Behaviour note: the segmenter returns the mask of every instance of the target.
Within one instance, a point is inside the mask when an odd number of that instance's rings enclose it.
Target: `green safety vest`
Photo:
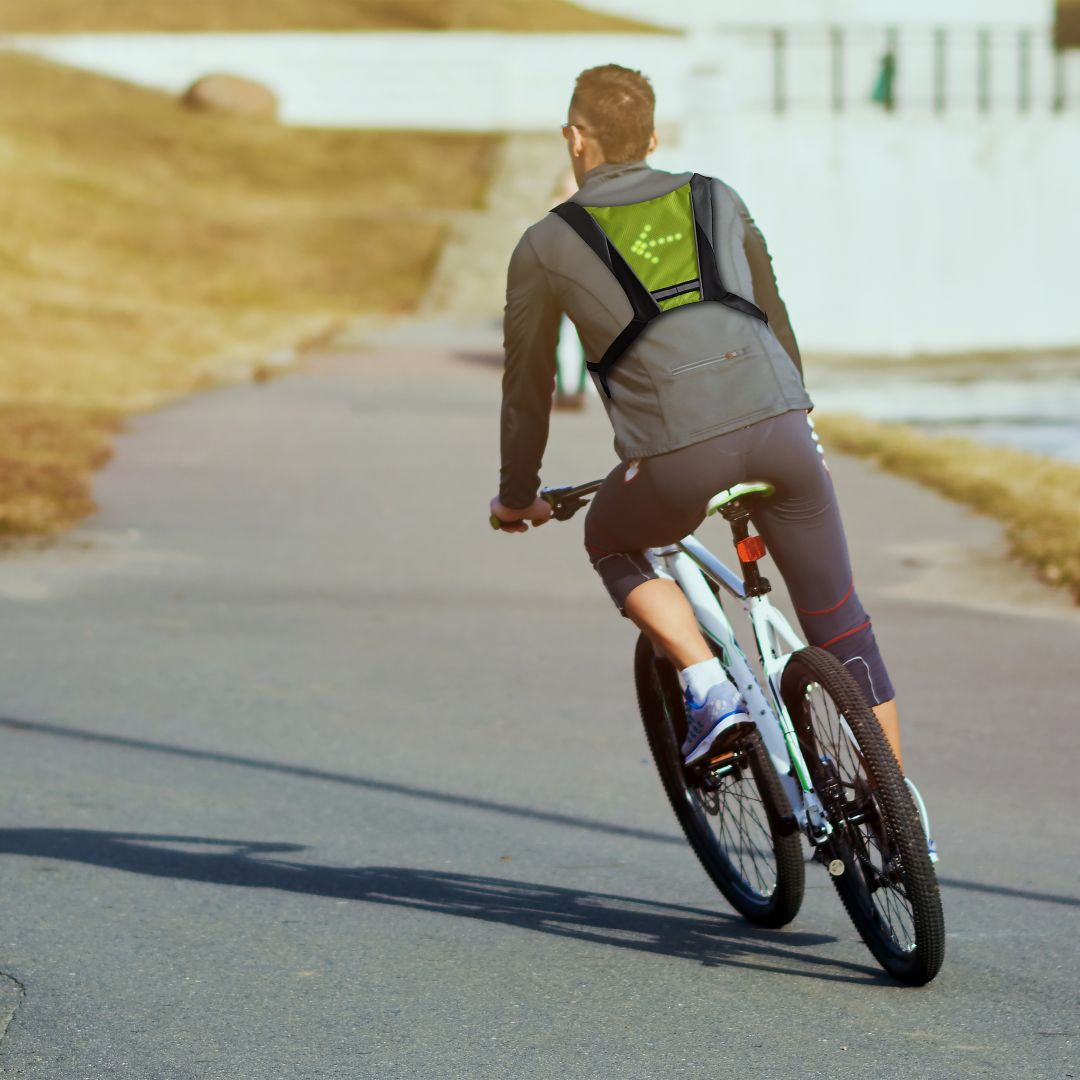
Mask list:
[[[631,346],[652,320],[664,313],[695,302],[718,302],[768,324],[767,315],[750,301],[727,290],[722,283],[711,238],[713,214],[711,178],[695,173],[688,182],[660,197],[620,206],[590,207],[569,200],[553,208],[607,266],[625,292],[633,310],[633,318],[608,347],[599,362],[587,362],[587,369],[596,373],[607,396],[612,397],[606,373]]]

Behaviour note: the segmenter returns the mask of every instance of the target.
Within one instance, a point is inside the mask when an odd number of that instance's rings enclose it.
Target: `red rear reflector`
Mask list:
[[[744,562],[754,562],[762,558],[766,553],[766,545],[760,536],[752,535],[737,542],[736,547],[740,560]]]

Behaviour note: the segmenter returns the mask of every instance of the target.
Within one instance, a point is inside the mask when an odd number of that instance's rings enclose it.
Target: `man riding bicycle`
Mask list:
[[[697,529],[714,494],[748,480],[769,482],[776,494],[754,505],[753,520],[784,578],[807,640],[836,655],[856,679],[901,762],[895,694],[854,583],[835,492],[807,415],[813,405],[803,386],[801,360],[763,238],[737,193],[719,180],[653,169],[644,160],[656,147],[653,90],[644,75],[615,64],[585,70],[577,79],[563,132],[579,189],[561,206],[525,231],[510,260],[505,311],[500,490],[490,509],[509,533],[547,522],[552,508],[538,496],[540,463],[547,441],[560,319],[565,312],[578,329],[613,427],[619,461],[592,500],[585,522],[585,548],[614,602],[675,665],[685,695],[689,730],[683,751],[687,764],[736,740],[751,724],[745,703],[702,635],[689,602],[675,582],[658,577],[643,550],[673,543]],[[626,265],[657,265],[685,258],[688,239],[670,208],[685,189],[693,203],[690,229],[696,238],[697,277],[650,293]],[[592,222],[610,222],[630,203],[669,216],[639,227],[621,259]],[[663,318],[643,318],[640,305],[663,306]]]

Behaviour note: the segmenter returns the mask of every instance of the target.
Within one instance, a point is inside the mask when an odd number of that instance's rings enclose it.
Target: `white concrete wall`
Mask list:
[[[778,113],[773,81],[772,36],[759,28],[698,36],[692,44],[700,60],[693,68],[690,115],[680,151],[695,168],[720,175],[741,192],[766,235],[800,342],[817,351],[899,353],[1080,344],[1080,309],[1074,284],[1080,247],[1080,54],[1070,58],[1073,94],[1069,110],[1053,111],[1053,55],[1045,34],[1031,33],[1029,111],[1020,111],[1016,27],[993,27],[991,95],[985,113],[978,108],[974,28],[956,28],[947,38],[944,112],[934,106],[932,36],[912,26],[899,32],[897,109],[890,114],[869,99],[884,43],[882,27],[862,27],[846,32],[844,95],[836,112],[831,93],[828,29],[804,27],[789,33],[786,100]]]
[[[1080,170],[1080,130],[1074,120],[1044,115],[1021,124],[943,122],[929,116],[893,125],[890,118],[852,118],[840,124],[782,119],[733,117],[686,150],[686,160],[723,177],[741,193],[766,236],[800,343],[811,350],[905,354],[910,352],[1080,345],[1080,308],[1076,287],[1080,232],[1076,179]]]
[[[255,79],[273,88],[282,101],[282,119],[293,124],[455,130],[553,131],[564,120],[575,77],[581,70],[599,63],[618,63],[648,71],[657,91],[659,123],[675,123],[684,110],[686,48],[682,38],[649,34],[567,35],[464,33],[403,33],[94,34],[0,37],[0,44],[31,51],[57,61],[177,94],[207,72],[223,71]]]

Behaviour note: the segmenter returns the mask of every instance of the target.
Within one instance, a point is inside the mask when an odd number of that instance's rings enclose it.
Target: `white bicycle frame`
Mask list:
[[[799,824],[813,844],[820,843],[833,831],[813,786],[790,716],[780,694],[780,679],[791,653],[805,646],[784,615],[771,604],[765,595],[747,596],[742,579],[721,562],[697,537],[691,534],[670,547],[649,549],[644,553],[658,575],[676,582],[690,602],[703,632],[722,651],[722,663],[746,701]],[[740,601],[752,627],[768,689],[767,695],[738,643],[732,627],[706,577]]]
[[[741,692],[759,729],[770,760],[785,790],[797,822],[812,844],[820,844],[834,831],[812,784],[789,713],[779,692],[782,674],[791,654],[805,646],[784,615],[771,605],[766,595],[747,595],[744,581],[715,556],[695,535],[691,534],[669,547],[647,549],[644,553],[658,576],[677,582],[691,604],[703,633],[722,651],[722,664]],[[709,580],[740,602],[751,623],[768,689],[767,695],[742,650]],[[569,517],[601,486],[602,480],[574,487],[546,488],[540,493],[555,506],[560,499],[567,501]],[[709,500],[708,515],[742,495],[771,491],[771,484],[738,484]],[[904,780],[913,798],[926,836],[930,838],[930,825],[924,801],[909,777]],[[857,750],[859,745],[844,716],[839,717],[843,731]],[[493,514],[490,522],[494,528],[502,527]],[[931,862],[938,860],[931,841]]]

